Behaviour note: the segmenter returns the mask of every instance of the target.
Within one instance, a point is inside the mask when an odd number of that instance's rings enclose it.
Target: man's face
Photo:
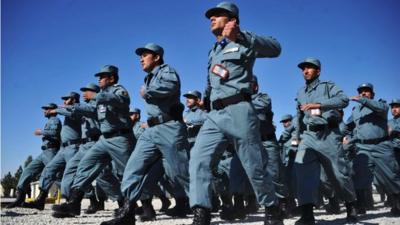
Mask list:
[[[359,91],[359,96],[361,97],[365,97],[369,99],[372,99],[372,94],[373,96],[371,89],[367,88],[361,88]]]
[[[156,54],[150,52],[144,51],[140,56],[140,61],[143,71],[147,72],[148,73],[150,72],[157,66],[160,59],[160,56]]]
[[[391,111],[393,116],[395,117],[399,117],[400,115],[400,104],[394,104],[396,105],[392,105]]]
[[[136,113],[134,113],[130,115],[131,120],[134,122],[138,121],[140,117],[140,114]]]
[[[66,98],[64,101],[64,105],[71,105],[75,102],[74,98],[73,98],[69,97],[71,98]]]
[[[186,105],[188,108],[192,108],[196,106],[198,101],[198,99],[193,97],[187,97],[186,100]]]
[[[228,14],[229,13],[222,12],[220,12],[210,17],[210,23],[211,21],[210,27],[213,34],[217,36],[217,35],[221,35],[223,30],[225,26],[231,19]]]
[[[96,92],[89,90],[87,90],[83,92],[83,98],[85,102],[89,102],[92,98],[93,99],[96,94]]]
[[[282,121],[283,126],[284,128],[288,128],[291,124],[291,120],[285,120],[287,121]]]
[[[317,68],[313,66],[309,65],[305,65],[302,70],[303,76],[306,81],[311,81],[318,77],[320,74],[320,70]]]
[[[98,82],[100,88],[103,89],[107,87],[112,85],[114,81],[114,80],[113,76],[111,76],[104,74],[105,75],[100,75],[98,79],[99,79]]]

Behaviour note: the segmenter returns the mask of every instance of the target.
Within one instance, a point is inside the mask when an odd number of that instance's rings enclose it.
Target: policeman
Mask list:
[[[285,184],[288,191],[288,197],[283,205],[286,212],[286,216],[290,216],[294,211],[296,207],[295,196],[295,187],[296,185],[295,180],[294,162],[297,150],[297,147],[292,145],[292,143],[294,136],[296,127],[295,120],[291,114],[287,114],[282,116],[280,122],[283,126],[284,130],[281,135],[278,142],[281,147],[281,156],[283,167],[282,176]]]
[[[395,215],[400,215],[400,171],[393,152],[393,146],[388,136],[388,123],[387,116],[389,107],[384,100],[374,100],[375,95],[373,85],[369,83],[363,83],[357,87],[358,95],[349,99],[360,104],[353,109],[351,119],[348,120],[348,128],[353,131],[356,144],[357,156],[353,161],[354,179],[355,187],[357,191],[358,210],[365,214],[365,190],[370,187],[373,179],[375,178],[379,185],[389,195],[393,195],[394,203],[391,212]]]
[[[393,99],[391,103],[390,102],[391,111],[393,118],[388,122],[389,130],[389,136],[392,141],[394,149],[394,153],[397,161],[400,166],[400,100],[398,97],[397,99]]]
[[[192,148],[195,142],[198,133],[201,127],[206,119],[206,112],[203,111],[199,106],[201,99],[201,94],[199,91],[195,90],[194,91],[190,91],[182,96],[186,97],[186,105],[188,108],[184,116],[184,122],[186,123],[188,136],[188,141],[190,146],[190,150]]]
[[[118,84],[119,79],[118,68],[112,65],[106,65],[94,76],[99,78],[99,86],[101,90],[96,96],[97,117],[100,123],[100,128],[101,134],[100,138],[89,150],[81,160],[78,166],[77,171],[71,190],[69,202],[59,205],[53,205],[54,212],[60,215],[71,216],[80,215],[81,202],[85,191],[111,161],[113,161],[113,165],[117,175],[121,176],[131,153],[134,140],[129,112],[130,97],[127,91],[122,85]]]
[[[36,177],[41,174],[45,166],[53,159],[60,147],[60,132],[62,127],[61,122],[55,115],[51,115],[46,112],[49,110],[56,109],[57,105],[53,103],[49,103],[48,105],[42,106],[45,116],[48,120],[45,125],[43,129],[38,128],[33,132],[37,136],[42,136],[42,150],[41,154],[32,161],[23,171],[17,185],[17,197],[15,201],[7,206],[7,208],[12,208],[20,206],[24,203],[27,190],[30,183]]]
[[[26,203],[23,207],[31,208],[35,208],[40,210],[44,210],[44,203],[51,186],[56,179],[56,175],[60,172],[63,172],[66,164],[75,154],[78,150],[81,142],[81,125],[82,117],[79,115],[73,115],[68,107],[79,104],[80,95],[75,92],[71,92],[60,99],[64,100],[64,106],[60,108],[53,109],[46,112],[50,115],[55,115],[59,114],[64,116],[64,121],[61,132],[61,148],[58,152],[56,156],[52,159],[50,163],[46,165],[39,182],[39,188],[40,192],[36,200],[32,203]]]
[[[76,104],[74,106],[68,107],[72,115],[79,115],[83,117],[82,130],[82,141],[78,153],[67,163],[61,184],[61,193],[66,199],[70,199],[70,193],[73,182],[79,163],[84,156],[88,153],[90,148],[97,142],[101,134],[99,122],[97,118],[96,107],[96,100],[95,98],[100,89],[97,85],[91,83],[80,89],[83,93],[84,103]],[[107,197],[103,190],[104,189],[110,197],[114,200],[122,199],[122,195],[120,191],[119,181],[112,173],[111,164],[109,168],[105,169],[96,181],[97,198],[95,192],[92,188],[88,191],[86,197],[90,198],[90,204],[85,213],[92,214],[99,210],[104,210],[104,202]],[[59,217],[56,213],[52,216]]]
[[[235,150],[249,178],[259,203],[266,206],[266,224],[281,224],[274,187],[270,176],[265,176],[264,169],[265,158],[263,158],[261,138],[259,130],[259,122],[251,101],[252,88],[251,83],[253,76],[252,69],[256,58],[277,57],[281,51],[280,44],[273,38],[259,36],[253,33],[241,31],[239,27],[239,10],[235,4],[223,2],[208,10],[204,15],[211,21],[211,31],[215,36],[217,41],[209,53],[208,78],[208,84],[205,94],[205,106],[211,110],[199,133],[194,146],[191,151],[190,170],[190,204],[194,211],[194,217],[193,224],[210,224],[211,194],[212,167],[214,169],[230,141],[235,146]]]
[[[121,188],[127,200],[124,206],[125,210],[114,219],[101,224],[135,224],[135,218],[134,203],[138,200],[148,179],[150,180],[155,179],[148,174],[152,169],[153,164],[162,158],[163,166],[168,177],[178,187],[187,191],[188,185],[188,164],[187,149],[188,147],[186,129],[182,119],[183,106],[180,102],[180,80],[176,70],[163,62],[164,51],[162,47],[153,43],[148,43],[143,47],[137,48],[135,52],[140,58],[141,67],[147,74],[145,81],[140,93],[145,101],[145,105],[148,116],[147,123],[148,127],[140,137],[128,162],[125,170],[122,183]],[[182,189],[182,194],[181,198],[185,198],[185,193]]]
[[[307,58],[297,66],[302,70],[306,85],[299,90],[297,94],[297,117],[298,123],[295,136],[298,142],[301,138],[295,160],[295,167],[297,179],[297,193],[298,201],[302,211],[302,216],[295,224],[314,224],[313,205],[316,204],[319,186],[321,166],[323,167],[329,180],[331,181],[335,190],[339,197],[346,201],[347,217],[347,222],[352,222],[357,221],[356,214],[354,206],[355,196],[353,185],[351,179],[348,174],[343,173],[343,168],[346,164],[339,156],[339,151],[342,147],[341,143],[335,134],[339,132],[339,113],[336,111],[348,106],[348,98],[332,81],[320,81],[319,78],[321,67],[320,60],[313,58]]]
[[[141,123],[140,118],[141,120],[141,110],[137,108],[134,108],[134,109],[130,111],[130,117],[132,121],[133,125],[133,132],[135,136],[136,140],[138,140],[140,136],[144,131],[145,128],[144,127]]]

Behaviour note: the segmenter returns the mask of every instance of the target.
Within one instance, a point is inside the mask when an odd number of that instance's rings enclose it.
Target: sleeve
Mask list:
[[[241,33],[242,38],[238,39],[238,43],[246,47],[247,48],[252,49],[255,54],[256,59],[257,58],[263,58],[267,57],[271,58],[280,56],[281,51],[281,47],[279,42],[275,39],[271,37],[269,37],[259,36],[253,33],[246,31]]]
[[[378,113],[387,114],[389,108],[385,101],[381,100],[378,101],[364,97],[362,97],[357,101],[360,103],[365,106],[369,108],[373,111]]]
[[[130,98],[128,93],[124,88],[120,87],[116,87],[113,91],[109,92],[102,92],[96,95],[96,101],[100,104],[108,104],[115,107],[124,107],[125,105],[130,103]]]
[[[283,143],[282,144],[290,140],[292,136],[291,134],[295,128],[294,127],[292,124],[291,126],[284,130],[281,135],[279,141],[279,143]]]
[[[299,141],[300,139],[300,134],[303,133],[304,129],[303,119],[304,117],[304,112],[300,110],[300,102],[297,101],[297,115],[295,119],[295,125],[296,123],[294,134],[294,138]]]
[[[71,110],[72,106],[67,106],[63,108],[57,108],[56,111],[57,114],[62,115],[66,117],[73,117],[72,111]]]
[[[179,91],[180,87],[179,81],[178,77],[176,73],[172,71],[163,71],[160,75],[162,76],[156,80],[158,81],[153,83],[146,87],[144,94],[145,99],[157,98],[165,98],[175,94]]]
[[[74,114],[91,118],[95,118],[97,115],[97,111],[95,105],[89,104],[76,104],[78,105],[74,105],[71,109],[71,113]]]
[[[339,89],[336,85],[332,84],[327,84],[327,90],[326,90],[329,97],[320,101],[319,103],[321,104],[321,109],[324,110],[341,109],[347,107],[349,103],[349,99],[348,98],[341,89]]]

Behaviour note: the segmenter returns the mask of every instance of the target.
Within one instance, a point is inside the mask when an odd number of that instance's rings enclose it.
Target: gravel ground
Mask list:
[[[73,218],[56,219],[51,216],[51,205],[46,205],[45,210],[41,211],[30,209],[17,208],[11,209],[1,209],[1,225],[14,225],[18,224],[29,225],[54,224],[72,225],[73,224],[100,224],[101,221],[112,219],[113,209],[117,208],[117,204],[113,202],[106,202],[106,210],[97,213],[93,215],[87,215],[82,213],[80,216]],[[400,218],[390,216],[390,208],[384,207],[382,202],[376,202],[374,211],[368,211],[368,214],[359,217],[360,222],[356,224],[375,225],[373,224],[390,225],[400,224]],[[346,216],[344,207],[342,207],[342,214],[336,215],[326,215],[325,210],[315,210],[315,214],[318,224],[336,225],[345,224],[345,218]],[[212,224],[249,224],[254,225],[259,224],[263,224],[263,214],[260,209],[259,213],[250,215],[244,220],[231,222],[221,221],[218,214],[213,214]],[[164,215],[164,214],[157,213],[157,220],[149,222],[137,222],[137,224],[154,224],[156,225],[191,224],[192,220],[192,215],[185,219],[173,219]],[[294,224],[298,217],[293,218],[284,220],[284,224],[289,225]],[[160,208],[161,203],[157,200],[153,201],[156,210]],[[84,210],[88,205],[88,200],[84,200],[82,206]],[[374,196],[378,201],[378,195]]]

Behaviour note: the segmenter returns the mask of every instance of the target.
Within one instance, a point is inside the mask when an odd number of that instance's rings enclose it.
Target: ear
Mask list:
[[[156,62],[159,62],[161,58],[160,55],[156,54],[154,54],[154,58]]]
[[[233,17],[234,18],[230,18],[229,21],[232,21],[237,24],[237,19]]]

